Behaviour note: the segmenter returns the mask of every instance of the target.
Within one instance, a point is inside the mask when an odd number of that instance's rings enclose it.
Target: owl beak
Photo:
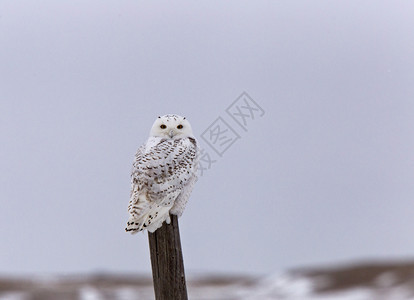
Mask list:
[[[172,129],[169,133],[170,138],[173,138],[174,134],[174,132]]]

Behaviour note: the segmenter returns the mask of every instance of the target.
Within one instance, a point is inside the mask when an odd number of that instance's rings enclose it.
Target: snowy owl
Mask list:
[[[176,115],[164,115],[156,119],[150,132],[150,136],[145,144],[140,147],[136,153],[131,176],[131,191],[128,209],[130,215],[125,231],[135,233],[146,229],[151,233],[162,226],[163,222],[170,223],[170,213],[180,217],[182,214],[195,182],[198,165],[199,153],[197,142],[193,135],[190,123],[183,117]]]

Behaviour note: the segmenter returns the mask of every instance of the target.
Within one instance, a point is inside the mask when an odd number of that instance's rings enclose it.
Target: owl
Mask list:
[[[152,233],[162,226],[163,222],[170,223],[170,213],[180,217],[182,214],[197,178],[197,173],[199,158],[199,150],[197,142],[193,135],[191,126],[186,118],[176,115],[164,115],[156,119],[150,132],[150,136],[145,144],[140,147],[136,153],[131,176],[131,188],[130,201],[128,206],[129,218],[125,230],[132,233],[136,233],[145,229]]]

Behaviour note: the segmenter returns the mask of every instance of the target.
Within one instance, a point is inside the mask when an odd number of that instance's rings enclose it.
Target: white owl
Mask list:
[[[125,231],[135,233],[145,229],[152,232],[161,227],[163,222],[170,223],[170,213],[180,217],[182,214],[197,177],[197,172],[199,156],[199,151],[196,139],[194,138],[190,124],[185,118],[177,115],[165,115],[156,119],[150,132],[150,136],[146,143],[139,148],[135,156],[131,177],[131,192],[128,210],[130,215]]]

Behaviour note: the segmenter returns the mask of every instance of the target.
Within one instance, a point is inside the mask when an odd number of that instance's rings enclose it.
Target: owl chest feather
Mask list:
[[[152,197],[165,196],[169,193],[175,193],[176,190],[182,188],[193,174],[193,165],[196,152],[195,147],[190,139],[165,140],[152,138],[138,151],[136,159],[134,177],[142,189],[146,189]]]

